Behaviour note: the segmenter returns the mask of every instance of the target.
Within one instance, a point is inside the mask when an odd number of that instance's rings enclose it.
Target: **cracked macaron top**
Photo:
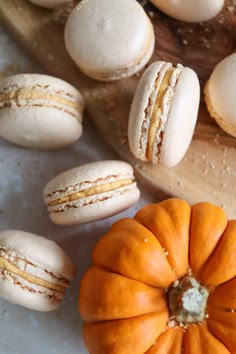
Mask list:
[[[110,81],[128,77],[136,73],[144,67],[152,56],[154,50],[155,40],[153,25],[141,5],[135,0],[82,0],[72,12],[67,21],[65,28],[65,41],[68,52],[71,57],[83,73],[95,79],[103,81]]]
[[[128,135],[130,148],[135,157],[143,161],[149,161],[171,167],[177,164],[183,157],[191,141],[195,126],[198,112],[200,97],[200,90],[199,81],[194,71],[179,64],[175,66],[170,63],[162,61],[159,61],[152,64],[144,73],[138,85],[132,104],[129,118]]]
[[[0,232],[0,296],[10,301],[35,310],[42,311],[50,311],[56,309],[60,304],[64,297],[65,290],[69,287],[70,281],[74,278],[75,270],[73,263],[64,251],[54,242],[40,236],[25,232],[16,230],[9,230]]]
[[[84,108],[84,100],[79,91],[68,83],[60,79],[46,75],[38,74],[19,74],[1,80],[0,85],[0,136],[14,143],[28,147],[45,149],[48,148],[58,148],[75,142],[82,135],[82,120]]]
[[[120,161],[100,161],[86,164],[62,173],[57,176],[48,183],[44,189],[44,197],[50,217],[55,223],[68,225],[73,224],[78,224],[101,219],[115,214],[133,205],[139,198],[140,193],[137,187],[132,167],[127,163]]]

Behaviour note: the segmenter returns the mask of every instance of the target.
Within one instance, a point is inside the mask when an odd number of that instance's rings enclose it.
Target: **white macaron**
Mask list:
[[[69,282],[74,278],[75,270],[71,260],[61,248],[54,242],[43,237],[22,231],[12,230],[9,230],[0,232],[0,297],[9,301],[34,310],[41,311],[48,311],[55,310],[61,303],[64,297],[65,290],[69,286]]]
[[[138,201],[140,194],[135,181],[132,167],[128,163],[120,161],[99,161],[83,165],[62,173],[50,181],[44,189],[44,196],[45,200],[51,220],[56,224],[67,225],[79,224],[94,221],[108,217],[120,212],[128,208]]]
[[[216,66],[209,79],[205,87],[205,99],[209,113],[215,120],[222,129],[229,134],[236,137],[236,53],[235,53],[227,57]]]
[[[170,63],[162,61],[158,61],[153,63],[144,73],[138,85],[130,111],[128,131],[129,144],[131,151],[137,159],[154,163],[159,163],[167,167],[171,167],[179,163],[184,156],[191,142],[198,114],[200,98],[200,87],[198,77],[194,71],[181,65],[174,66]]]
[[[150,0],[155,6],[168,15],[176,19],[187,22],[200,22],[209,20],[215,17],[222,9],[224,5],[224,0],[179,0],[175,1],[171,0]]]
[[[46,75],[38,74],[18,74],[6,78],[0,81],[0,137],[22,146],[31,148],[42,149],[56,149],[73,143],[79,139],[82,134],[82,122],[84,107],[84,100],[79,91],[68,83],[60,79]]]
[[[72,12],[69,17],[65,29],[65,41],[68,52],[71,57],[83,73],[97,80],[108,81],[116,80],[130,76],[136,73],[145,66],[153,54],[155,41],[153,25],[140,4],[135,0],[82,0]]]

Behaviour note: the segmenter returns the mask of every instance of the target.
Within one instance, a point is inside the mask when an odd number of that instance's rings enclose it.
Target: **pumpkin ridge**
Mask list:
[[[207,353],[208,354],[222,354],[222,350],[224,354],[232,354],[232,353],[222,341],[217,338],[210,330],[207,321],[204,321],[201,326],[195,325],[190,326],[184,334],[184,350],[191,354]]]
[[[174,269],[168,258],[168,251],[166,250],[158,236],[159,235],[155,235],[151,229],[147,226],[143,224],[137,219],[134,219],[138,222],[150,232],[151,232],[158,241],[160,244],[165,254],[165,256],[170,266],[170,267],[176,278],[176,279],[178,278],[176,272],[175,267]],[[173,223],[172,223],[173,225],[175,224]]]
[[[222,209],[211,204],[206,202],[201,202],[194,204],[191,208],[191,215],[189,233],[189,261],[190,267],[195,278],[199,280],[199,275],[202,271],[208,262],[210,258],[215,251],[219,244],[222,238],[224,233],[228,226],[228,222],[225,213],[223,213],[225,217],[226,224],[225,225],[220,232],[220,236],[215,245],[207,257],[197,271],[197,273],[193,266],[192,268],[191,254],[192,246],[191,246],[193,234],[193,213],[195,219],[196,217],[195,213],[201,213],[203,208],[207,208],[208,210],[210,207],[210,211],[212,214],[214,210],[215,213],[221,214],[217,216],[222,218],[222,210]],[[202,249],[204,249],[207,244],[208,239],[205,239],[205,244],[203,245]],[[211,224],[211,228],[215,227]],[[200,211],[195,209],[200,208]],[[202,240],[201,238],[201,242],[202,244]],[[199,254],[198,252],[198,256],[199,258]]]
[[[120,273],[116,271],[114,271],[110,269],[100,265],[98,265],[95,263],[92,265],[98,268],[107,272],[121,276],[133,281],[138,281],[136,282],[142,283],[156,290],[158,290],[163,291],[164,289],[162,288],[153,286],[138,280],[127,275],[125,275],[120,272]]]
[[[135,219],[122,219],[118,222],[116,222],[109,232],[97,243],[93,251],[92,258],[92,262],[93,264],[102,268],[127,277],[144,283],[155,288],[164,289],[168,288],[177,278],[171,268],[170,264],[162,247],[159,241],[151,231]],[[165,278],[161,277],[164,272]],[[137,258],[140,261],[137,263]]]
[[[213,337],[217,339],[218,341],[222,343],[229,352],[230,353],[235,354],[233,353],[232,353],[230,349],[226,344],[223,339],[224,338],[219,338],[221,337],[217,336],[217,333],[214,333],[214,330],[213,332],[210,324],[208,320],[206,320],[209,332],[211,333]]]
[[[233,280],[236,275],[235,267],[234,263],[235,263],[236,241],[236,220],[232,220],[228,222],[227,227],[220,240],[219,244],[209,258],[209,259],[201,273],[199,273],[199,277],[200,281],[203,285],[207,286],[210,290],[215,288],[216,286],[221,285],[229,281]],[[221,272],[219,270],[221,266]]]
[[[105,271],[98,267],[92,266],[86,273],[81,282],[80,289],[80,296],[79,307],[82,318],[87,322],[98,322],[101,320],[109,320],[131,318],[143,314],[155,312],[168,313],[168,309],[166,301],[166,292],[162,289],[160,290],[135,280],[110,272]]]
[[[172,270],[177,278],[184,276],[187,272],[189,265],[189,238],[191,211],[190,205],[182,199],[172,198],[157,204],[153,204],[145,206],[138,211],[134,217],[134,219],[138,221],[148,229],[157,238],[163,249],[170,253],[167,258]],[[179,252],[182,252],[182,258],[178,257]]]

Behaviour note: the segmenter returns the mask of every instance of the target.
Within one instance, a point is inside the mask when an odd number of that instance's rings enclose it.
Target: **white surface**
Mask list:
[[[138,205],[115,217],[91,224],[75,227],[60,227],[53,224],[49,219],[43,200],[42,190],[46,183],[58,173],[81,164],[97,160],[117,158],[102,143],[87,119],[84,125],[84,133],[82,139],[76,144],[68,148],[56,151],[47,151],[41,152],[18,147],[0,139],[0,230],[14,228],[40,234],[56,241],[65,249],[75,262],[77,270],[77,276],[66,296],[64,303],[59,310],[49,313],[40,313],[28,310],[0,299],[0,354],[83,354],[87,353],[81,338],[81,326],[82,322],[77,310],[77,298],[80,278],[90,264],[91,252],[95,243],[109,228],[114,221],[122,217],[133,216],[140,206],[153,201],[148,196],[143,196]],[[30,62],[16,46],[14,42],[0,25],[0,76],[3,77],[3,70],[9,74],[19,72],[28,72],[34,70],[39,73],[39,68],[31,66]]]

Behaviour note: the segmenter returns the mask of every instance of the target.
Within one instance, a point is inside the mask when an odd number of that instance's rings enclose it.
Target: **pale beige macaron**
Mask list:
[[[120,161],[100,161],[86,164],[62,173],[50,181],[46,186],[44,190],[44,194],[45,202],[47,206],[50,218],[54,223],[64,225],[80,224],[106,218],[122,211],[128,208],[138,201],[140,194],[134,178],[133,169],[128,163]]]
[[[82,133],[82,122],[84,106],[84,100],[79,91],[68,83],[57,78],[45,75],[37,74],[21,74],[8,77],[0,81],[0,137],[25,147],[41,149],[53,149],[62,147],[76,142],[80,137]]]
[[[0,297],[1,297],[13,303],[38,311],[51,311],[56,309],[61,303],[64,297],[65,290],[69,287],[69,282],[74,278],[75,270],[73,263],[64,251],[54,242],[40,236],[25,232],[16,230],[9,230],[0,232]]]
[[[191,142],[198,114],[200,95],[200,87],[198,78],[195,72],[191,69],[180,65],[174,66],[170,63],[162,61],[152,63],[144,73],[138,85],[132,104],[129,118],[128,135],[130,148],[135,157],[143,161],[150,161],[153,163],[159,163],[167,167],[171,167],[179,163],[184,156]]]
[[[130,76],[136,73],[144,67],[152,56],[155,42],[153,25],[140,4],[135,0],[82,0],[72,12],[69,17],[65,29],[65,41],[68,52],[71,57],[83,73],[97,80],[108,81],[116,80]]]
[[[233,136],[236,137],[236,52],[226,58],[217,65],[211,75],[205,87],[205,99],[209,113],[210,113],[211,117],[215,119],[218,124],[224,131]]]
[[[73,0],[28,0],[32,3],[39,6],[47,8],[54,8],[66,5],[72,3]]]
[[[175,0],[177,1],[169,0],[150,0],[155,6],[166,14],[176,19],[187,22],[200,22],[209,20],[215,17],[222,9],[224,5],[224,0]]]

